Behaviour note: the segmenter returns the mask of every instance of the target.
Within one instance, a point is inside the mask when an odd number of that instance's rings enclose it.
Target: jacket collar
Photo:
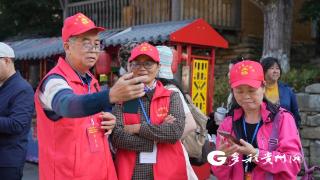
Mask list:
[[[1,89],[8,85],[10,82],[19,77],[21,77],[20,73],[17,71],[15,73],[10,76],[10,77],[6,79],[2,85],[0,86],[0,90]]]
[[[171,91],[170,91],[165,88],[164,87],[160,81],[158,79],[157,81],[155,91],[155,92],[152,99],[154,100],[158,98],[165,97],[167,97],[171,95]]]
[[[68,77],[68,80],[69,78],[71,82],[80,83],[82,84],[82,81],[79,76],[76,72],[70,65],[71,64],[68,64],[64,58],[60,57],[58,61],[57,67],[58,66],[62,73],[64,73],[64,75]],[[92,79],[93,79],[93,75],[89,72],[87,73],[91,78]]]
[[[261,105],[260,110],[261,115],[263,123],[270,122],[271,120],[270,116],[269,116],[271,112],[267,109],[267,105],[264,101]],[[234,110],[233,120],[236,121],[240,119],[241,119],[241,118],[243,114],[244,113],[242,108],[239,108]]]

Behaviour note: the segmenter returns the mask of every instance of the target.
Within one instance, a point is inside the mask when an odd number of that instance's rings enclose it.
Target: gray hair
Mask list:
[[[74,43],[77,39],[77,37],[73,36],[69,38],[67,42]]]

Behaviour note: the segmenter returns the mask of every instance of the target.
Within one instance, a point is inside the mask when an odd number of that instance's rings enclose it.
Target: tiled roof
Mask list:
[[[187,25],[193,21],[190,20],[186,21],[179,21],[173,22],[173,21],[161,23],[133,26],[122,31],[118,30],[107,30],[99,34],[104,46],[108,46],[112,45],[114,46],[124,44],[130,41],[142,42],[145,41],[156,43],[164,42],[169,40],[170,34]],[[61,37],[53,37],[51,38],[25,39],[21,41],[7,42],[14,50],[16,56],[15,60],[31,60],[42,59],[57,55],[64,53],[63,45]]]
[[[28,60],[33,59],[41,59],[55,55],[64,53],[61,37],[54,37],[52,38],[48,38],[30,39],[26,39],[21,41],[9,42],[7,43],[14,49],[16,58],[16,60],[20,60],[24,59]]]
[[[19,60],[31,60],[47,58],[56,55],[63,54],[64,52],[63,45],[61,37],[52,37],[50,38],[26,39],[22,40],[23,41],[5,42],[7,43],[14,49],[16,58],[14,59]],[[118,32],[119,31],[112,31],[108,30],[110,31],[105,31],[99,34],[101,39],[106,38]]]
[[[193,21],[189,20],[187,21],[173,21],[161,23],[133,26],[122,31],[110,37],[102,39],[105,46],[113,45],[114,46],[124,44],[130,41],[142,42],[146,41],[156,43],[168,41],[171,33],[176,31],[181,28],[191,23]]]

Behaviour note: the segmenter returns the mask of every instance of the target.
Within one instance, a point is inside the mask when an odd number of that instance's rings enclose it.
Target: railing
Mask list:
[[[66,15],[69,16],[78,12],[82,12],[94,20],[97,25],[112,29],[125,28],[130,26],[144,24],[164,22],[164,21],[179,20],[202,18],[217,28],[226,29],[238,29],[240,26],[240,19],[241,15],[240,12],[241,4],[240,0],[92,0],[88,1],[84,1],[75,3],[66,4]]]

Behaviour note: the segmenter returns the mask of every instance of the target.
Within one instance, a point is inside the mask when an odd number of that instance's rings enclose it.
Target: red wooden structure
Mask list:
[[[187,81],[187,86],[184,90],[190,93],[194,104],[202,110],[206,114],[212,113],[214,90],[214,76],[215,54],[215,48],[227,48],[229,43],[206,22],[202,19],[198,19],[190,22],[172,22],[160,24],[153,24],[137,26],[130,28],[111,36],[104,38],[104,42],[106,43],[106,50],[110,55],[113,63],[117,60],[117,53],[119,49],[119,45],[132,41],[139,42],[150,42],[153,44],[164,44],[177,47],[175,52],[174,50],[174,60],[172,65],[172,69],[174,73],[178,71],[179,65],[187,66],[186,71],[189,77],[181,81],[183,82]]]
[[[228,48],[228,42],[208,24],[208,23],[201,19],[197,19],[199,20],[194,21],[188,25],[170,34],[170,43],[177,46],[177,54],[179,62],[181,62],[185,59],[182,56],[183,48],[186,48],[187,55],[186,62],[187,65],[191,65],[195,59],[201,59],[209,62],[209,69],[207,83],[208,81],[207,92],[207,96],[208,96],[207,100],[206,113],[208,114],[212,111],[214,91],[213,92],[214,86],[214,76],[215,54],[215,48]],[[202,49],[210,49],[211,55],[197,55],[193,54],[193,48]],[[191,68],[191,73],[193,76],[193,68]],[[190,88],[190,94],[192,94],[192,88]]]

